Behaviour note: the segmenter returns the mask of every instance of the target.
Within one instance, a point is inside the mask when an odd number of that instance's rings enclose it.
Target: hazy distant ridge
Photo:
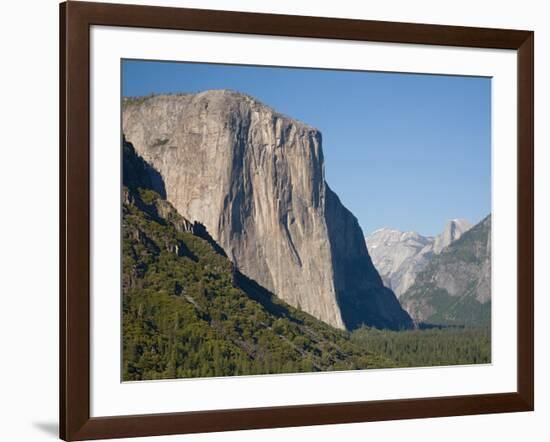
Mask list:
[[[412,231],[405,232],[394,229],[386,228],[378,229],[365,238],[369,253],[375,266],[387,287],[391,288],[399,298],[414,282],[417,274],[424,269],[432,256],[437,255],[446,247],[471,228],[471,224],[463,219],[454,219],[447,222],[442,233],[434,237],[426,237]]]

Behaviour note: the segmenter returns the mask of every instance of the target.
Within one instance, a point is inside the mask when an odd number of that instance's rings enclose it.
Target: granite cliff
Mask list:
[[[241,272],[288,303],[336,327],[352,329],[364,324],[391,329],[409,328],[413,325],[410,317],[401,307],[392,291],[385,287],[370,258],[357,220],[341,203],[325,182],[321,133],[312,127],[280,114],[251,97],[232,91],[218,90],[186,95],[170,95],[124,99],[123,104],[123,133],[139,154],[162,177],[156,188],[188,220],[201,222]]]

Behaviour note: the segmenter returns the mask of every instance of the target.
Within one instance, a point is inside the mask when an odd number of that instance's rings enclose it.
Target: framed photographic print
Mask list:
[[[533,32],[525,31],[80,2],[61,3],[61,114],[60,435],[65,441],[534,410],[533,350]]]

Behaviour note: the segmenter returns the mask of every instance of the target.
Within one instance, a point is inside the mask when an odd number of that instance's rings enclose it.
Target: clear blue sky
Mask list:
[[[252,95],[280,112],[312,125],[322,132],[327,182],[359,220],[365,234],[382,227],[413,230],[425,235],[435,235],[441,231],[446,220],[460,217],[476,223],[489,214],[491,206],[491,80],[486,78],[326,70],[141,61],[124,60],[122,82],[124,96],[139,96],[154,93],[197,92],[209,89],[232,89]]]

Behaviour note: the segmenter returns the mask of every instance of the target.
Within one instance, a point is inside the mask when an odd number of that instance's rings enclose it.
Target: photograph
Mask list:
[[[477,77],[216,64],[124,59],[121,63],[122,177],[122,381],[480,364],[491,364],[491,78]]]
[[[433,0],[376,2],[300,0],[296,2],[232,0],[31,0],[6,3],[2,31],[6,66],[3,70],[4,145],[1,292],[4,296],[1,391],[4,412],[0,441],[12,442],[129,440],[159,442],[322,442],[374,440],[413,442],[541,441],[550,421],[549,345],[550,278],[546,278],[546,251],[550,249],[550,125],[544,119],[549,114],[550,30],[544,2],[462,2],[458,8]]]

